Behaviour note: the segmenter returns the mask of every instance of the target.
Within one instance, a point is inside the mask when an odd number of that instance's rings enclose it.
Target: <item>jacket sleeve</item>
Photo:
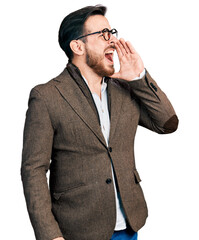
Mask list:
[[[146,75],[142,79],[133,81],[129,83],[133,98],[136,98],[140,106],[140,119],[139,124],[144,127],[161,134],[171,133],[177,130],[178,124],[178,119],[174,110],[170,102],[164,92],[159,88],[157,84],[152,78],[146,70]]]
[[[22,156],[21,174],[27,206],[31,222],[33,226],[37,240],[51,240],[57,237],[62,236],[62,234],[56,221],[51,210],[51,199],[47,182],[46,173],[48,171],[50,163],[52,147],[53,137],[54,132],[48,112],[46,105],[40,94],[37,90],[33,89],[30,94],[28,112],[27,110],[24,132],[24,136]]]

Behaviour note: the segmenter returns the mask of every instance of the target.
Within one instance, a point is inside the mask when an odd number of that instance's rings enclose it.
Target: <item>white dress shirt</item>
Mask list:
[[[107,88],[107,83],[105,83],[103,78],[101,89],[101,100],[100,97],[94,92],[92,92],[92,96],[94,100],[98,113],[100,120],[101,130],[105,139],[105,140],[108,147],[110,128],[110,120],[108,108]],[[117,191],[116,187],[114,174],[113,167],[112,168],[112,177],[114,186],[116,205],[116,220],[115,231],[117,231],[126,229],[126,222],[122,204],[119,192]],[[140,75],[140,76],[132,80],[136,80],[142,78],[145,74],[145,68],[144,70]],[[83,77],[86,83],[88,84],[87,80]]]

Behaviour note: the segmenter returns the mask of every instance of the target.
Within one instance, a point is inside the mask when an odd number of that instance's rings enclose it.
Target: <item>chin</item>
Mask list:
[[[113,64],[110,68],[109,66],[109,69],[107,71],[107,75],[105,76],[110,76],[114,74],[115,71],[114,66]]]
[[[93,65],[93,69],[99,76],[103,77],[107,76],[108,77],[114,74],[115,70],[114,68],[114,64],[109,64],[111,63],[107,64],[108,63],[104,64],[100,63],[102,64],[98,64],[94,66]]]

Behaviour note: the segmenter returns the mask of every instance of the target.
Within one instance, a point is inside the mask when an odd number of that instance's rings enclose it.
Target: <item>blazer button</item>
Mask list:
[[[110,184],[112,181],[112,179],[108,178],[106,181],[107,184]]]
[[[112,152],[112,148],[110,146],[108,149],[109,152]]]
[[[150,84],[155,91],[157,92],[157,87],[151,82]]]

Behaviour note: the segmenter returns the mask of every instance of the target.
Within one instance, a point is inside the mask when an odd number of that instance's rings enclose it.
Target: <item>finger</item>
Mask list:
[[[120,40],[117,42],[117,44],[123,56],[124,55],[126,54],[126,51],[123,46]]]
[[[133,54],[137,52],[136,51],[132,44],[128,41],[127,40],[126,44],[128,48],[128,50],[131,51],[129,52]]]
[[[128,54],[130,51],[124,39],[122,37],[120,40],[120,44],[121,42],[123,49],[126,51],[124,52]]]
[[[115,43],[115,47],[118,55],[118,58],[121,59],[123,55],[123,54],[120,48],[117,43]]]

